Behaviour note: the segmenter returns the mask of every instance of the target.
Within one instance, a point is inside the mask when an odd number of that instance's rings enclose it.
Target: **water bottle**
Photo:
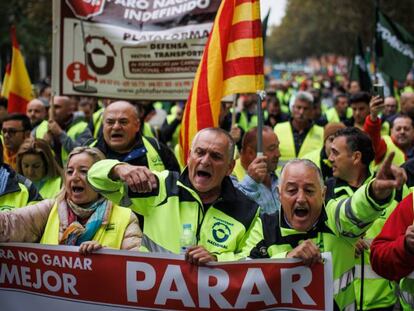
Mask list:
[[[180,239],[180,253],[184,255],[189,247],[194,245],[195,243],[195,237],[194,232],[192,229],[192,228],[191,224],[185,223],[187,224],[183,224],[183,228],[182,233]]]

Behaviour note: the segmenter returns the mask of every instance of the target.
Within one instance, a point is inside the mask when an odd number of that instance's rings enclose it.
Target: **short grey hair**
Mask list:
[[[228,141],[229,145],[228,149],[229,159],[233,159],[234,158],[235,148],[235,143],[233,139],[230,134],[226,131],[220,128],[215,128],[211,127],[209,128],[205,128],[196,133],[192,141],[191,148],[192,151],[197,140],[202,133],[209,132],[213,132],[219,135],[222,135],[226,137]]]
[[[298,100],[304,101],[310,104],[311,105],[313,105],[314,101],[314,97],[313,96],[310,92],[304,91],[300,91],[296,93],[295,98],[295,103],[297,99]]]
[[[309,168],[313,169],[317,174],[321,188],[323,189],[325,185],[322,173],[318,166],[313,162],[311,160],[305,159],[293,159],[289,161],[282,167],[279,180],[279,184],[280,186],[283,182],[284,177],[284,173],[287,167],[294,164],[302,164]]]

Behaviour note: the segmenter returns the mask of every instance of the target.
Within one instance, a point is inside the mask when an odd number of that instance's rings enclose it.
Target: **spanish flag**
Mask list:
[[[8,97],[10,76],[11,70],[11,63],[7,63],[5,71],[5,74],[2,82],[1,97],[9,98]]]
[[[223,0],[218,11],[200,63],[198,67],[185,109],[180,134],[180,145],[184,163],[186,162],[192,139],[199,130],[209,127],[217,127],[222,98],[228,95],[240,93],[253,93],[264,88],[263,65],[263,46],[260,13],[260,0]]]
[[[20,51],[14,27],[11,28],[12,50],[12,57],[11,66],[7,66],[5,75],[3,80],[3,84],[1,94],[8,99],[8,113],[26,113],[26,107],[28,102],[33,99],[32,86],[25,64],[24,59]]]

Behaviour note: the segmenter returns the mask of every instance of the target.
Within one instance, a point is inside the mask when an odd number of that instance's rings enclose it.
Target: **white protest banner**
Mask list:
[[[35,244],[11,243],[0,245],[0,299],[2,311],[21,310],[57,310],[61,311],[104,310],[144,309],[159,310],[259,310],[263,309],[298,310],[332,310],[333,299],[332,268],[329,253],[324,264],[316,264],[311,268],[304,266],[297,260],[252,260],[239,262],[221,263],[200,267],[187,263],[179,255],[160,255],[125,251],[103,250],[86,257],[80,256],[76,247],[48,246]]]
[[[63,1],[53,1],[54,9],[54,39],[52,76],[54,91],[58,94],[95,96],[124,99],[179,100],[187,99],[197,67],[202,55],[215,16],[221,0],[65,0]]]

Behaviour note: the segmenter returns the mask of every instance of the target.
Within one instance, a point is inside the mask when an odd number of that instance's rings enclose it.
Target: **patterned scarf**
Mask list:
[[[106,199],[102,198],[92,204],[88,207],[81,207],[69,200],[67,200],[68,204],[69,212],[73,212],[77,217],[73,218],[84,219],[89,218],[84,226],[78,221],[72,218],[73,220],[66,229],[63,234],[61,239],[60,244],[69,245],[75,245],[79,246],[83,242],[92,240],[94,236],[100,227],[107,213],[111,210],[107,207],[109,207],[109,203]]]

